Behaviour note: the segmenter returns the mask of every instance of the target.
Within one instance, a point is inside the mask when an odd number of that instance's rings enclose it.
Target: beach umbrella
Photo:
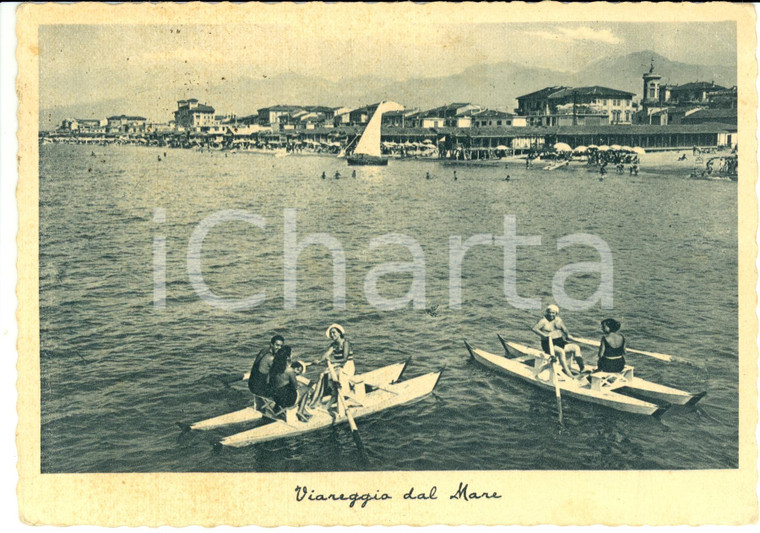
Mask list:
[[[610,147],[606,145],[603,145],[597,148],[599,149],[597,150],[602,151],[606,151],[610,150]]]
[[[634,153],[642,155],[646,153],[644,149],[640,147],[636,146],[637,147],[633,147],[632,150]]]
[[[629,146],[625,145],[621,147],[621,151],[627,152],[631,152],[632,150],[633,149]]]
[[[557,151],[572,151],[571,147],[568,144],[564,143],[556,143],[553,148]]]
[[[425,144],[433,144],[433,141],[430,139],[426,139],[422,142]]]
[[[495,148],[498,150],[508,150],[509,148],[507,146],[503,145],[500,145]]]
[[[621,150],[621,146],[616,144],[614,144],[610,146],[610,149],[615,151],[619,151]]]
[[[597,150],[600,148],[596,145],[593,144],[586,147],[590,150]]]
[[[573,151],[573,152],[578,153],[584,153],[589,149],[585,146],[581,145],[582,146],[577,146]]]

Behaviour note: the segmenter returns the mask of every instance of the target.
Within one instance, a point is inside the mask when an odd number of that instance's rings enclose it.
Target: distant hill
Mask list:
[[[651,51],[641,51],[622,56],[607,58],[592,62],[575,75],[573,85],[602,85],[632,92],[640,95],[642,88],[642,74],[649,71],[651,62],[654,57],[655,73],[662,75],[662,83],[675,84],[682,84],[695,81],[713,81],[719,85],[730,87],[737,84],[737,74],[735,65],[709,65],[689,64],[672,61]]]
[[[473,66],[458,74],[443,77],[410,79],[402,82],[365,76],[333,81],[290,73],[264,78],[243,77],[221,81],[204,87],[195,85],[172,88],[161,86],[144,88],[132,99],[107,100],[40,110],[40,125],[41,129],[55,129],[64,118],[99,118],[122,113],[140,115],[154,121],[170,121],[178,99],[194,97],[215,107],[219,114],[234,113],[248,116],[261,107],[278,104],[322,105],[356,107],[383,99],[398,101],[408,107],[430,108],[456,101],[477,103],[489,107],[511,111],[516,105],[515,97],[552,85],[601,85],[628,91],[640,96],[642,74],[649,70],[650,62],[654,57],[655,71],[663,76],[663,83],[679,84],[694,81],[713,81],[719,85],[732,86],[736,84],[736,67],[731,65],[703,65],[674,62],[651,51],[642,51],[620,56],[606,58],[591,62],[578,72],[563,72],[505,62]]]

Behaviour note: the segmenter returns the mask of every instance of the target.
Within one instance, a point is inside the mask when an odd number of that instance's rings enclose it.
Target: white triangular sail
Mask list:
[[[353,153],[358,154],[377,157],[381,157],[381,132],[382,116],[385,110],[386,102],[381,102],[367,125]]]

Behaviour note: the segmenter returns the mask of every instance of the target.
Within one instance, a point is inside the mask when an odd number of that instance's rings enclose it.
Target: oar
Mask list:
[[[560,426],[563,426],[563,413],[562,406],[561,395],[558,378],[557,377],[557,359],[555,355],[554,344],[550,335],[548,338],[549,343],[550,355],[552,358],[552,376],[554,384],[556,400],[557,400],[558,412],[558,419]]]
[[[363,462],[365,463],[369,463],[369,458],[364,446],[353,416],[346,403],[346,400],[339,379],[332,364],[328,359],[326,362],[331,379],[338,390],[338,399],[339,409],[344,411],[349,424],[353,439],[356,445]]]
[[[627,352],[633,353],[650,357],[667,362],[677,362],[700,368],[697,364],[685,359],[670,355],[661,353],[637,350],[626,347]],[[573,337],[569,340],[596,347],[600,347],[600,341],[590,339]]]

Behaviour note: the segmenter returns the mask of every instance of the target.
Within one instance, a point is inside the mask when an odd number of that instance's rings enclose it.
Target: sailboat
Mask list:
[[[361,136],[353,152],[346,158],[349,165],[388,165],[388,158],[382,156],[380,144],[381,144],[381,134],[382,116],[384,112],[385,103],[381,101]]]

